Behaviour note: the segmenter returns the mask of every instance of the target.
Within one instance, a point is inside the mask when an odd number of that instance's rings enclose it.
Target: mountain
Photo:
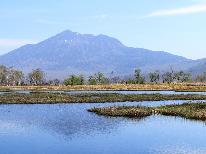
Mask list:
[[[40,68],[44,70],[49,77],[58,77],[62,78],[69,74],[83,74],[88,75],[99,71],[103,72],[107,74],[113,72],[117,75],[121,75],[132,74],[135,68],[140,68],[146,71],[156,70],[157,69],[161,70],[165,70],[173,66],[179,70],[183,65],[185,67],[181,69],[187,70],[195,68],[200,62],[196,62],[192,60],[179,56],[173,55],[169,53],[161,51],[153,51],[145,49],[128,47],[124,45],[118,40],[114,38],[105,35],[101,35],[81,34],[77,33],[67,30],[48,39],[37,44],[30,44],[23,46],[8,53],[4,55],[0,56],[0,64],[8,66],[12,66],[23,70],[26,72],[30,71],[35,68]],[[188,65],[192,68],[187,67]]]
[[[193,60],[193,64],[192,67],[189,67],[188,71],[193,73],[194,74],[203,74],[201,73],[206,72],[206,59],[205,58],[203,59],[198,60],[194,61]]]

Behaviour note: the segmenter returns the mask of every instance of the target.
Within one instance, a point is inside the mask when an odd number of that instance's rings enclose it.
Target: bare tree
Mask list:
[[[160,79],[160,75],[159,71],[157,71],[149,73],[149,77],[151,83],[152,82],[158,83]]]
[[[42,85],[44,83],[45,79],[45,73],[40,69],[36,69],[34,70],[28,74],[28,79],[30,84],[33,85]]]

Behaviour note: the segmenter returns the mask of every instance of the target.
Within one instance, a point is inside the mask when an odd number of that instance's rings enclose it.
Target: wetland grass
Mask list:
[[[153,115],[159,115],[157,114],[168,116],[175,116],[182,117],[188,119],[197,120],[206,121],[206,102],[200,102],[198,103],[188,103],[172,105],[168,105],[156,107],[150,107],[138,106],[128,107],[124,106],[120,107],[115,107],[95,108],[87,110],[90,112],[93,112],[99,115],[111,116],[120,117],[139,118],[148,116]]]
[[[129,106],[116,106],[112,107],[98,108],[89,109],[88,111],[90,112],[94,112],[99,115],[103,115],[115,117],[124,117],[137,118],[141,118],[146,117],[152,115],[152,110],[150,108],[146,107],[138,106],[139,107]]]
[[[143,90],[148,91],[146,90],[153,91],[163,90],[165,91],[169,90],[178,91],[186,91],[190,92],[194,91],[206,91],[206,83],[173,83],[169,84],[163,83],[148,83],[144,84],[118,84],[98,85],[80,85],[66,86],[62,85],[56,86],[14,86],[0,86],[0,91],[8,90],[9,91],[18,90],[22,90],[41,91],[65,91],[86,90],[90,91],[95,90],[121,90],[125,91],[130,90]]]
[[[15,93],[10,93],[6,94],[1,94],[0,97],[0,104],[45,104],[66,103],[95,103],[116,102],[125,102],[129,101],[129,102],[150,101],[154,101],[175,100],[204,100],[206,99],[206,95],[201,95],[189,94],[185,95],[181,94],[182,95],[176,94],[169,94],[165,95],[161,94],[127,94],[107,93],[91,93],[71,94],[51,93],[33,93],[29,94]]]
[[[154,109],[156,112],[156,113],[167,116],[179,116],[184,118],[189,119],[199,120],[206,121],[206,102],[202,102],[198,103],[186,103],[178,105],[170,105],[162,106],[154,108]]]

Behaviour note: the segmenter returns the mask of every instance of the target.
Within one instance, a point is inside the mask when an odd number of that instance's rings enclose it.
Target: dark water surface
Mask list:
[[[3,154],[154,154],[158,153],[163,154],[206,154],[206,128],[205,123],[197,121],[186,120],[182,118],[159,116],[153,116],[143,119],[112,118],[96,115],[96,114],[85,111],[93,107],[98,107],[118,105],[139,105],[156,106],[164,104],[182,103],[186,101],[161,101],[159,102],[150,102],[132,103],[128,102],[124,103],[86,104],[71,104],[41,105],[0,105],[0,153]]]

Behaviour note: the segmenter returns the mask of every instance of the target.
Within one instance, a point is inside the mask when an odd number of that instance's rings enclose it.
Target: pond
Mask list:
[[[142,90],[128,90],[112,91],[114,90],[108,91],[109,90],[102,91],[104,90],[97,91],[93,90],[95,91],[66,91],[62,93],[66,93],[71,94],[86,93],[112,93],[127,94],[158,94],[156,93],[161,94],[195,94],[206,95],[206,92],[185,92],[169,91],[171,90],[167,91],[150,91],[146,90],[148,91]]]
[[[206,153],[206,147],[205,143],[206,133],[206,128],[205,123],[197,121],[186,120],[182,118],[159,116],[153,116],[142,119],[115,118],[100,116],[86,111],[93,107],[101,107],[117,105],[137,105],[156,106],[166,104],[182,103],[186,101],[160,101],[158,102],[138,102],[112,103],[72,104],[40,105],[0,105],[0,149],[2,154],[84,154],[145,154],[154,154],[158,153],[163,154],[186,154]]]
[[[158,94],[156,93],[163,94],[193,94],[206,95],[206,92],[186,92],[170,91],[171,90],[167,91],[150,91],[146,90],[148,91],[142,90],[124,90],[120,91],[122,90],[117,91],[113,90],[89,90],[91,91],[83,90],[77,90],[73,91],[38,91],[36,92],[46,93],[44,92],[49,93],[55,93],[70,94],[74,94],[91,93],[110,93],[127,94]],[[29,94],[33,92],[29,90],[15,90],[17,91],[13,90],[15,91],[7,91],[3,92],[3,91],[1,92],[0,90],[0,94],[13,93],[20,93]],[[36,93],[35,90],[34,92]]]

